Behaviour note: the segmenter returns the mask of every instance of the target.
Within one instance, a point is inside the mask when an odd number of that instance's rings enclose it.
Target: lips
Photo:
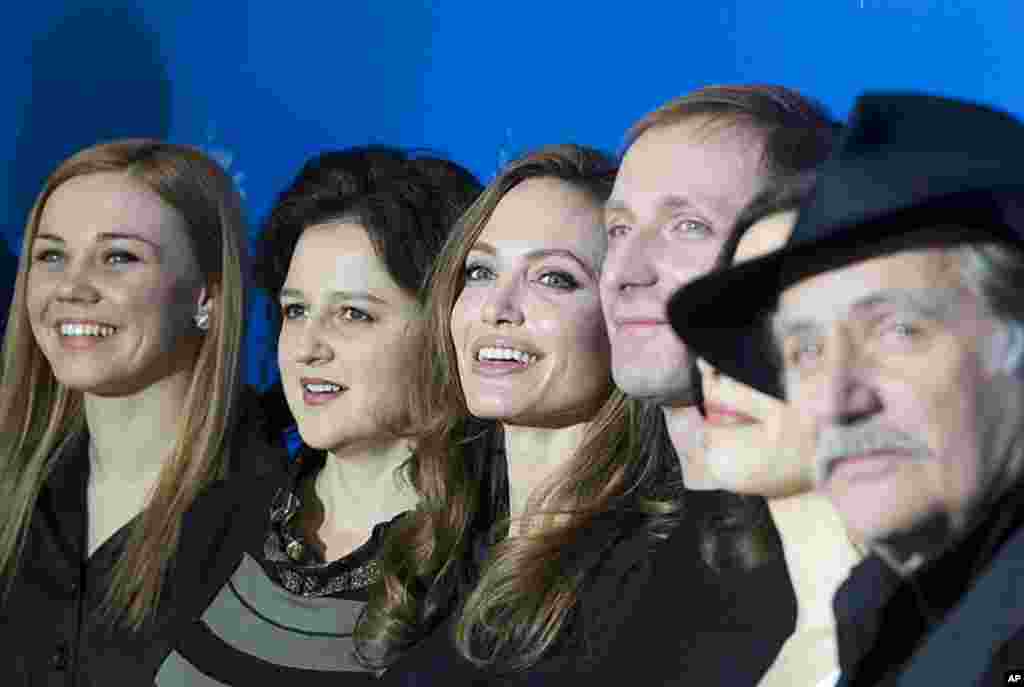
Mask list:
[[[866,453],[835,458],[829,461],[826,468],[826,480],[838,477],[850,482],[868,481],[883,476],[896,467],[900,457],[896,451],[876,451]]]
[[[745,413],[727,405],[715,402],[705,402],[705,422],[710,425],[719,426],[744,426],[748,425],[759,424],[759,420]]]
[[[99,320],[63,318],[56,321],[53,328],[61,347],[66,350],[73,351],[84,351],[93,349],[117,333],[118,328],[114,325]]]
[[[472,369],[474,373],[483,376],[502,376],[524,372],[537,363],[544,355],[529,342],[523,339],[508,337],[486,336],[475,340],[471,348],[472,356]]]
[[[306,405],[313,406],[318,406],[327,404],[334,400],[347,390],[347,387],[334,381],[323,378],[301,377],[299,381],[303,394],[303,400]]]
[[[612,319],[614,326],[615,333],[629,335],[649,335],[658,333],[664,330],[668,323],[666,319],[662,316],[650,315],[635,315],[633,316],[618,316]]]

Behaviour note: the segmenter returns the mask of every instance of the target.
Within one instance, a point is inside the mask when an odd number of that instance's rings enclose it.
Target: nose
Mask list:
[[[882,409],[882,403],[873,373],[874,368],[869,357],[853,342],[841,335],[835,335],[826,349],[818,377],[813,384],[813,390],[809,398],[809,414],[821,425],[851,425],[870,418]]]
[[[625,235],[609,242],[601,276],[603,286],[608,290],[614,292],[626,291],[630,288],[652,286],[657,282],[657,273],[654,262],[657,232],[637,228]]]
[[[317,318],[310,318],[303,322],[301,331],[295,342],[294,358],[299,364],[314,366],[330,362],[333,358],[333,350],[329,343],[324,336],[322,323]]]
[[[507,324],[522,325],[525,319],[521,303],[519,284],[514,279],[502,280],[498,279],[491,288],[482,309],[481,315],[484,322],[492,325]]]
[[[62,277],[58,285],[57,294],[58,299],[64,302],[80,304],[96,304],[100,299],[100,292],[95,286],[91,269],[84,261],[77,262],[67,261],[62,272]]]

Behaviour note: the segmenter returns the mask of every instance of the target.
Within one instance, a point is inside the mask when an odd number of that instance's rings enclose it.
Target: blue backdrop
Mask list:
[[[1024,53],[1019,34],[1024,8],[1017,0],[741,0],[607,3],[525,0],[501,5],[465,0],[381,0],[272,3],[179,0],[79,2],[51,0],[8,9],[0,29],[0,63],[5,65],[6,106],[0,109],[0,128],[14,134],[0,139],[0,195],[5,240],[17,254],[25,215],[43,179],[63,157],[96,141],[125,136],[152,136],[204,146],[223,162],[243,187],[253,230],[306,157],[324,149],[373,142],[429,147],[449,155],[489,180],[501,161],[521,150],[550,142],[576,141],[615,150],[630,122],[667,99],[707,83],[768,81],[790,85],[820,99],[843,116],[859,91],[870,88],[918,89],[972,98],[1024,114],[1024,90],[1019,86]],[[277,379],[261,297],[252,306],[246,377],[261,388]],[[0,255],[6,285],[14,274]]]

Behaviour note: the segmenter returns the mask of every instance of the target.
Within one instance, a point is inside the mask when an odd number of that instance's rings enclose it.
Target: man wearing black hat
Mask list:
[[[814,197],[802,211],[789,242],[779,251],[693,282],[673,296],[668,307],[671,323],[690,349],[730,377],[787,400],[812,423],[818,443],[813,468],[818,486],[832,501],[852,536],[872,552],[835,595],[842,686],[1007,684],[1015,670],[1024,671],[1024,233],[1024,125],[1004,113],[963,102],[921,95],[875,94],[859,98],[840,147],[822,169]]]

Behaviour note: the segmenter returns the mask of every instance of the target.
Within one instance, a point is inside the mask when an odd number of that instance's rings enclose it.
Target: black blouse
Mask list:
[[[108,539],[90,556],[86,556],[87,487],[89,475],[88,434],[84,432],[70,439],[38,497],[26,537],[21,566],[6,600],[0,607],[0,671],[5,687],[20,685],[74,685],[78,687],[113,684],[152,684],[156,668],[170,650],[171,643],[183,620],[198,612],[197,604],[203,596],[204,577],[218,554],[236,546],[228,536],[232,519],[230,505],[210,496],[225,489],[225,481],[211,486],[184,516],[179,548],[153,620],[138,632],[100,621],[97,613],[104,600],[108,576],[120,555],[133,519]],[[245,407],[229,464],[253,474],[270,474],[285,464],[284,446],[267,444],[258,428],[259,412]]]
[[[595,665],[594,676],[604,684],[627,684],[631,680],[649,686],[727,685],[731,687],[754,687],[768,669],[787,638],[793,633],[796,620],[796,599],[783,557],[778,532],[771,523],[767,561],[751,570],[734,567],[712,570],[702,556],[703,524],[725,509],[730,495],[722,491],[685,491],[683,519],[666,543],[654,554],[653,574],[635,603],[629,618],[619,627],[617,641],[611,646],[604,660]]]
[[[298,687],[329,685],[333,687],[372,683],[375,677],[358,663],[354,655],[353,631],[368,597],[368,589],[379,576],[376,561],[386,530],[403,515],[375,526],[368,541],[351,553],[329,562],[290,525],[301,508],[301,484],[324,467],[325,452],[303,449],[286,475],[269,479],[236,481],[217,497],[239,513],[228,536],[242,547],[220,556],[206,583],[207,598],[189,626],[178,633],[173,649],[156,674],[157,687],[207,687],[275,683]]]
[[[450,617],[427,638],[404,655],[382,675],[382,684],[391,687],[483,685],[566,685],[566,679],[588,674],[606,653],[651,575],[651,539],[642,524],[643,518],[634,515],[610,516],[598,523],[585,536],[594,555],[600,556],[595,575],[586,582],[578,600],[577,610],[562,636],[544,658],[528,670],[509,674],[476,668],[459,654],[453,642],[455,617]],[[614,543],[608,546],[610,534]]]

